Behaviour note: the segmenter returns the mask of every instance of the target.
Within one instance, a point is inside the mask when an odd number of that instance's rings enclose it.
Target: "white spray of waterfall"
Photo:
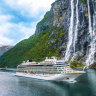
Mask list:
[[[75,49],[76,51],[75,47],[76,49],[76,44],[78,31],[79,19],[79,11],[78,10],[79,0],[77,0],[76,7],[76,28],[74,34],[74,42],[73,43],[74,53],[75,55]]]
[[[73,28],[74,24],[73,26],[74,20],[74,0],[71,0],[71,12],[70,25],[68,35],[68,42],[66,51],[64,61],[68,61],[71,54],[71,49],[73,41]]]
[[[89,21],[89,31],[91,40],[90,45],[89,54],[86,61],[86,65],[88,66],[94,62],[94,57],[95,51],[96,41],[95,43],[96,37],[95,31],[94,28],[93,26],[93,29],[92,31],[92,27],[91,18],[90,7],[89,0],[87,0],[88,7],[88,11]],[[94,20],[95,16],[93,19],[93,25],[94,26],[95,22]]]
[[[93,33],[92,32],[92,27],[91,18],[90,7],[89,0],[87,0],[88,10],[89,22],[89,29],[90,37],[92,38]]]

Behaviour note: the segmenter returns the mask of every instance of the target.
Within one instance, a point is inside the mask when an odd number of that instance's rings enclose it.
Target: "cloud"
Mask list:
[[[37,22],[35,22],[29,25],[32,27],[27,27],[22,24],[19,24],[19,28],[17,28],[21,30],[19,31],[22,32],[25,36],[22,38],[25,39],[29,38],[29,36],[34,34],[36,27]]]
[[[14,31],[15,33],[17,28],[19,30],[17,30],[19,35],[22,35],[20,37],[22,38],[18,39],[16,43],[24,39],[28,39],[30,36],[34,34],[36,27],[37,22],[31,22],[33,23],[29,24],[30,26],[27,25],[26,27],[24,23],[14,24],[12,24],[12,26],[10,30],[12,30],[12,27],[13,29],[14,27],[13,32],[14,35]],[[14,36],[14,38],[15,38],[15,37]]]
[[[13,44],[14,45],[19,41],[27,38],[33,34],[34,34],[35,30],[36,22],[35,22],[31,24],[30,23],[30,27],[26,26],[25,25],[25,24],[20,22],[19,24],[12,23],[6,22],[5,22],[1,24],[0,27],[0,42],[1,40],[0,44],[4,44],[2,43],[7,44],[8,43],[9,44]]]
[[[8,15],[0,14],[0,24],[5,23],[3,22],[9,21],[14,18],[12,17],[14,16]]]
[[[8,21],[12,18],[14,18],[12,16],[8,15],[0,15],[0,44],[8,44],[6,45],[11,44],[14,42],[14,41],[10,39],[9,38],[4,36],[4,34],[8,34],[9,32],[8,28],[12,26],[11,25]]]
[[[36,27],[37,23],[42,19],[45,13],[49,10],[50,10],[51,4],[56,0],[1,0],[0,3],[0,44],[14,45],[20,41],[27,38],[33,34],[34,34]]]
[[[44,15],[45,13],[45,12],[49,10],[51,6],[52,2],[56,1],[54,0],[4,0],[7,5],[13,9],[16,10],[20,11],[22,15],[25,15],[30,17],[31,16],[35,16],[41,13],[41,11]]]
[[[5,45],[5,44],[8,45],[12,44],[14,41],[4,36],[3,37],[0,33],[0,44]]]

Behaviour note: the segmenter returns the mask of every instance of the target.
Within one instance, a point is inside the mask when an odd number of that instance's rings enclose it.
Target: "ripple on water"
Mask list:
[[[0,72],[0,96],[96,96],[96,71],[94,70],[90,70],[86,73],[88,74],[84,74],[77,79],[78,82],[73,83],[63,82],[57,82],[47,81],[32,79],[31,78],[17,77],[16,78],[15,73],[11,72]]]

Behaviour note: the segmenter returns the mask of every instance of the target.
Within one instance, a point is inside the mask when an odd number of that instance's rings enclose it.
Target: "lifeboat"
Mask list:
[[[32,71],[28,70],[28,74],[29,73]]]
[[[36,71],[31,71],[31,73],[34,73]]]

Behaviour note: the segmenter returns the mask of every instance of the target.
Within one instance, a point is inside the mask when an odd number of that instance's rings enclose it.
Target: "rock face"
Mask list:
[[[0,45],[0,56],[1,56],[10,49],[12,48],[12,46]]]
[[[93,62],[95,59],[96,61],[96,40],[94,39],[93,41],[93,37],[94,38],[96,38],[96,0],[58,0],[52,4],[52,7],[49,13],[46,14],[48,15],[46,19],[43,19],[43,22],[41,22],[37,25],[36,34],[40,32],[42,32],[43,28],[49,27],[50,26],[54,26],[59,28],[63,27],[65,32],[66,32],[65,36],[61,39],[61,42],[59,46],[58,46],[62,51],[63,49],[62,54],[68,56],[68,55],[70,56],[66,58],[68,59],[66,60],[71,59],[73,60],[73,56],[75,61],[78,57],[76,55],[76,54],[80,53],[78,56],[79,56],[85,59],[82,63],[85,63],[86,65],[86,60],[88,64],[94,63]],[[90,27],[92,28],[92,32],[90,34]],[[71,18],[73,15],[73,23],[71,19]],[[70,43],[68,47],[68,41],[72,43],[71,44]],[[73,25],[74,25],[73,28],[71,27],[69,27]],[[73,13],[72,15],[72,11],[73,9]],[[72,30],[71,34],[70,34],[70,30],[71,32]],[[68,35],[72,35],[70,36],[72,37],[68,36]],[[70,50],[67,50],[68,48]],[[65,52],[68,51],[68,53]],[[94,51],[94,53],[91,52]],[[94,60],[92,59],[93,57],[94,59]],[[69,40],[72,39],[71,41]],[[94,44],[91,43],[93,42]],[[71,28],[71,30],[69,29]],[[75,45],[74,43],[75,41]],[[94,45],[94,49],[93,47]],[[64,50],[65,48],[66,50]],[[74,57],[76,56],[76,58]],[[91,36],[92,34],[92,37]],[[95,37],[94,36],[95,34]],[[82,53],[82,56],[81,54]]]
[[[2,57],[2,64],[7,64],[8,66],[11,64],[15,64],[12,67],[16,66],[24,60],[33,59],[34,61],[38,61],[37,59],[38,57],[40,60],[44,60],[45,57],[54,55],[61,58],[64,58],[65,61],[74,61],[88,66],[96,61],[96,0],[56,0],[52,5],[51,10],[45,14],[44,18],[37,24],[36,30],[35,34],[28,39],[26,40],[24,40],[19,43],[13,48],[5,54]],[[14,61],[13,63],[12,59],[13,57]],[[9,56],[11,56],[11,60],[10,58]],[[44,58],[42,59],[39,58]]]

